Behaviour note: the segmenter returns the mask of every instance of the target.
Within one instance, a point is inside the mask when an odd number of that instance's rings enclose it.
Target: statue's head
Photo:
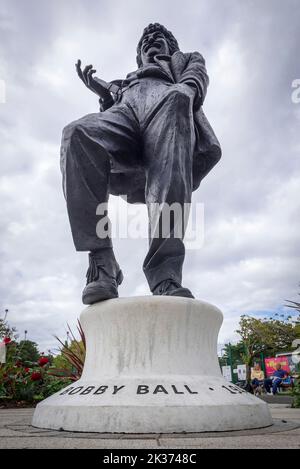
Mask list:
[[[164,54],[171,55],[179,49],[177,41],[171,32],[167,30],[164,26],[158,23],[151,23],[144,29],[143,34],[138,44],[137,49],[137,61],[138,67],[153,62],[155,55],[160,54]]]

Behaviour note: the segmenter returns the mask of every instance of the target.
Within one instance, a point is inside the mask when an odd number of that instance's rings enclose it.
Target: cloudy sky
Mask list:
[[[75,73],[74,63],[80,57],[84,63],[94,63],[99,76],[107,80],[122,78],[135,68],[135,48],[143,28],[150,22],[161,22],[174,32],[182,51],[200,51],[206,59],[210,85],[204,109],[222,145],[223,158],[194,195],[194,202],[204,203],[205,223],[204,243],[201,249],[187,251],[184,274],[185,284],[199,297],[216,305],[225,313],[219,341],[236,340],[235,330],[241,313],[264,315],[283,310],[285,299],[296,299],[300,280],[300,215],[300,157],[300,105],[291,102],[292,81],[300,77],[299,47],[300,0],[153,0],[149,1],[127,0],[0,0],[0,80],[5,83],[5,102],[0,103],[1,172],[0,185],[1,213],[1,247],[0,316],[9,308],[8,320],[22,333],[26,328],[29,338],[38,342],[42,350],[55,349],[54,333],[64,337],[67,323],[74,324],[82,309],[81,296],[87,265],[87,254],[74,251],[61,185],[59,154],[61,130],[67,123],[88,113],[98,111],[97,98],[84,87]],[[120,289],[120,296],[150,294],[141,269],[148,241],[144,240],[115,240],[115,252],[126,277]]]

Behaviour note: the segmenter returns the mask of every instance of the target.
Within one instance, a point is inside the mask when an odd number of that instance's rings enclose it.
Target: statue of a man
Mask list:
[[[208,78],[203,57],[199,52],[182,53],[173,34],[160,24],[154,23],[145,28],[137,47],[137,58],[138,70],[128,75],[125,80],[118,80],[108,83],[94,76],[96,71],[91,64],[82,70],[80,60],[76,65],[78,75],[87,87],[100,97],[100,112],[88,115],[68,125],[63,132],[61,152],[61,165],[63,176],[63,185],[74,243],[77,251],[90,251],[86,286],[83,292],[83,304],[90,304],[118,296],[118,285],[122,283],[123,276],[114,254],[110,237],[99,237],[95,229],[100,217],[95,213],[99,204],[107,203],[109,194],[126,196],[129,203],[147,203],[149,219],[149,249],[143,264],[143,270],[153,295],[165,295],[193,297],[189,289],[182,287],[182,270],[185,254],[183,241],[184,229],[181,236],[175,236],[175,227],[183,223],[182,215],[175,214],[166,233],[156,229],[160,224],[164,207],[176,203],[183,207],[191,202],[192,191],[198,188],[201,181],[221,157],[220,145],[202,110],[208,84]]]

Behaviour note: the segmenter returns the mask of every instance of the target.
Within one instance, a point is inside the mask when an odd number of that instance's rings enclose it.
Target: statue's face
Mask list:
[[[155,31],[144,36],[141,47],[141,57],[143,65],[154,62],[154,57],[158,54],[169,54],[169,49],[167,41],[163,33],[158,31]]]

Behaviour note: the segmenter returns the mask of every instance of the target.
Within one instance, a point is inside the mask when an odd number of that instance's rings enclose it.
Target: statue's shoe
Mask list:
[[[82,296],[82,302],[87,305],[106,300],[118,297],[118,286],[122,283],[123,279],[123,274],[121,270],[120,270],[116,278],[108,277],[105,279],[103,275],[100,279],[87,284],[83,291]]]
[[[118,297],[118,286],[123,282],[123,274],[118,264],[115,259],[112,249],[109,248],[89,253],[89,268],[87,272],[87,284],[82,293],[82,303],[88,305],[101,301]]]
[[[188,288],[182,287],[183,286],[179,283],[173,280],[169,279],[167,279],[158,284],[153,291],[153,295],[175,296],[183,297],[194,298],[193,294],[191,292]]]

